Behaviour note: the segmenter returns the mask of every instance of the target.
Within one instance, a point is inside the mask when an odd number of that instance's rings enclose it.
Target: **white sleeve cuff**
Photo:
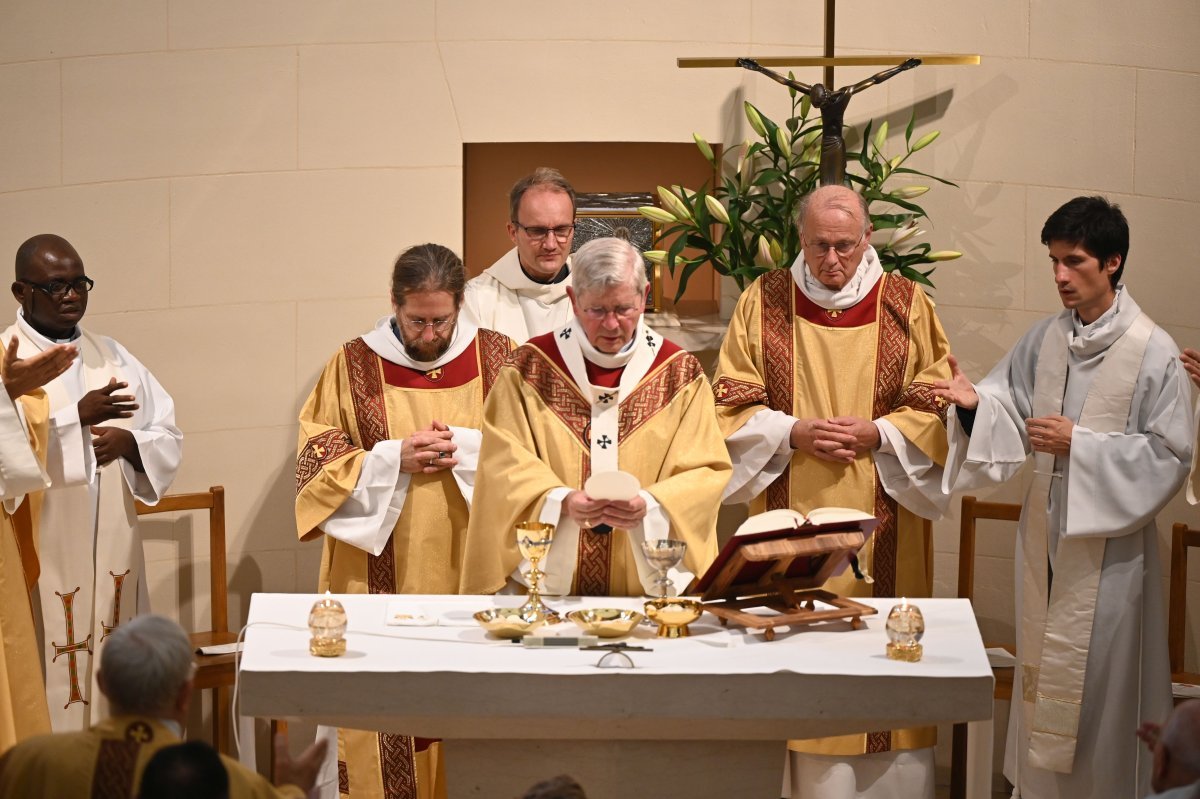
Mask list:
[[[320,526],[327,535],[376,555],[380,555],[393,531],[405,501],[410,481],[410,475],[400,470],[402,440],[386,440],[378,442],[365,456],[358,481],[349,498]]]
[[[478,465],[478,459],[482,435],[481,430],[470,428],[450,426],[456,448],[454,458],[459,462],[452,469],[452,475],[469,509],[473,498],[473,488],[475,483]]]

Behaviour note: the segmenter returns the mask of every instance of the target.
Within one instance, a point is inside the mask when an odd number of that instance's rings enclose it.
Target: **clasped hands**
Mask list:
[[[879,446],[881,440],[878,428],[872,421],[855,416],[841,416],[826,419],[810,418],[797,420],[792,427],[789,440],[792,448],[822,460],[837,463],[850,463],[861,454],[870,452]]]
[[[565,513],[582,528],[592,528],[602,525],[628,530],[640,523],[647,513],[646,501],[639,495],[629,500],[616,500],[594,499],[581,490],[574,490],[568,494],[564,501]]]
[[[1026,432],[1032,451],[1060,456],[1069,454],[1074,425],[1070,419],[1060,414],[1025,419]],[[978,394],[974,386],[961,369],[955,357],[951,354],[948,358],[948,364],[951,370],[951,380],[934,380],[934,395],[967,410],[973,410],[978,407],[979,399]]]
[[[459,463],[454,456],[457,446],[453,441],[453,433],[446,424],[433,420],[429,427],[415,432],[403,440],[401,447],[401,471],[409,474],[418,473],[431,474],[450,469]]]

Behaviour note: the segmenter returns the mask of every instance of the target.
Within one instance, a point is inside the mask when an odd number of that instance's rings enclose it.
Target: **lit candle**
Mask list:
[[[341,603],[332,597],[328,590],[324,596],[313,605],[308,620],[311,635],[310,644],[310,654],[323,657],[338,657],[346,652],[345,634],[347,626],[347,616]]]

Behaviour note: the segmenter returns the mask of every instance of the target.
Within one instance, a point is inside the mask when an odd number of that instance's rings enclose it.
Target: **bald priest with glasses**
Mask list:
[[[871,222],[862,196],[844,186],[823,186],[807,196],[798,216],[803,255],[790,269],[765,274],[741,296],[720,354],[715,385],[717,412],[735,466],[726,501],[749,502],[753,512],[788,508],[805,513],[823,506],[849,507],[877,516],[881,523],[859,557],[874,583],[848,576],[836,578],[827,588],[842,595],[928,596],[931,579],[921,517],[938,518],[946,499],[939,483],[948,448],[944,420],[946,403],[934,398],[933,383],[949,376],[948,344],[931,302],[918,285],[896,273],[885,273],[870,242]],[[790,777],[783,793],[793,799],[852,799],[864,796],[932,797],[934,728],[920,728],[790,742]]]
[[[16,322],[1,335],[6,344],[17,337],[19,358],[31,358],[64,342],[74,345],[80,354],[62,374],[45,385],[50,415],[46,468],[52,485],[43,493],[38,554],[41,570],[37,585],[41,608],[42,648],[48,702],[53,732],[86,730],[107,715],[107,702],[96,688],[95,671],[109,632],[136,615],[149,613],[143,549],[132,507],[134,498],[152,506],[166,494],[180,466],[183,434],[175,424],[173,400],[152,373],[117,341],[80,327],[96,282],[86,274],[80,254],[61,236],[41,233],[18,247],[12,293],[19,306]]]
[[[471,507],[484,402],[515,342],[500,334],[480,328],[460,313],[466,275],[459,257],[442,245],[422,244],[404,251],[394,263],[391,284],[392,314],[381,319],[372,331],[341,346],[328,363],[301,411],[297,473],[296,522],[301,541],[323,537],[324,549],[318,584],[321,591],[370,594],[452,594],[457,591],[468,512]],[[423,799],[444,794],[438,743],[401,735],[339,729],[337,772],[342,791],[353,796],[411,796]]]
[[[654,571],[645,561],[640,544],[645,540],[679,538],[688,544],[684,565],[692,574],[704,570],[717,555],[715,525],[720,496],[732,468],[715,417],[712,390],[697,360],[647,327],[643,319],[647,281],[642,255],[625,240],[601,237],[582,246],[574,255],[570,320],[519,347],[502,369],[485,406],[480,471],[485,477],[478,485],[464,553],[462,594],[494,593],[521,581],[524,568],[513,527],[520,521],[541,521],[557,526],[545,565],[547,592],[602,596],[638,596],[652,590]],[[589,476],[623,471],[637,480],[624,492],[601,494],[587,483]]]

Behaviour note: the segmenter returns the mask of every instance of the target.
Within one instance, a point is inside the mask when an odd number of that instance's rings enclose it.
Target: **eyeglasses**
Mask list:
[[[432,328],[435,333],[441,333],[450,325],[454,322],[454,318],[450,317],[442,319],[436,319],[428,321],[419,319],[411,319],[405,316],[400,316],[399,319],[401,323],[414,332],[418,334],[422,333],[426,327]]]
[[[552,233],[557,241],[562,242],[566,242],[575,230],[575,224],[557,226],[552,228],[539,226],[526,226],[514,220],[513,223],[516,227],[524,231],[531,240],[536,242],[545,240]]]
[[[87,294],[95,285],[95,281],[85,275],[72,281],[54,280],[47,283],[40,283],[28,280],[20,280],[19,282],[29,285],[39,290],[54,300],[61,300],[66,296],[69,290],[73,289],[79,295]]]
[[[582,309],[582,314],[589,319],[595,321],[601,321],[607,318],[610,313],[621,319],[627,319],[635,318],[643,309],[639,306],[617,306],[616,308],[592,307]]]
[[[865,231],[856,241],[845,241],[833,243],[819,242],[804,242],[804,247],[810,251],[813,255],[823,258],[828,251],[833,250],[838,256],[843,257],[849,256],[862,241],[865,236]]]

